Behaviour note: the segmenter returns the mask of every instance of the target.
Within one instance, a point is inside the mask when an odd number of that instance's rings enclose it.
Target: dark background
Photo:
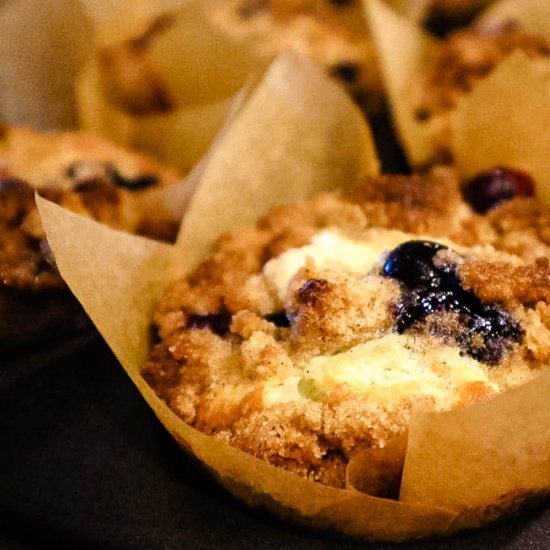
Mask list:
[[[391,545],[375,545],[339,540],[329,533],[313,532],[281,522],[261,511],[248,509],[223,491],[186,457],[157,420],[99,335],[89,332],[3,362],[0,369],[0,549],[75,548],[159,549],[182,548],[210,549],[219,547],[277,549],[311,548],[316,549],[397,548]],[[477,548],[536,549],[550,548],[550,508],[542,508],[497,525],[443,540],[400,545],[404,550]]]

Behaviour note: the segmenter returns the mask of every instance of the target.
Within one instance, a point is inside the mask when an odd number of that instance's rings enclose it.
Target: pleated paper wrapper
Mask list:
[[[378,168],[369,132],[359,112],[346,96],[315,67],[293,54],[276,60],[195,176],[197,183],[177,243],[172,246],[113,231],[37,198],[47,235],[62,274],[152,409],[172,436],[230,492],[250,505],[265,508],[290,521],[371,541],[398,541],[449,534],[461,528],[478,526],[545,496],[550,486],[550,410],[547,406],[550,373],[541,373],[536,380],[487,402],[443,414],[414,413],[409,433],[400,500],[378,498],[363,492],[375,466],[369,456],[359,455],[349,464],[346,489],[330,488],[275,467],[204,434],[187,425],[160,400],[140,375],[150,350],[152,314],[165,286],[194,267],[205,255],[218,234],[252,222],[272,204],[302,200],[321,190],[340,189]]]
[[[516,52],[497,66],[492,73],[477,83],[471,93],[462,97],[456,108],[449,113],[451,124],[450,150],[458,171],[465,177],[496,166],[503,166],[525,170],[535,178],[537,198],[550,206],[548,147],[550,143],[548,124],[550,120],[549,79],[550,70],[541,69],[540,65],[520,52]],[[413,167],[421,167],[433,161],[437,155],[427,127],[415,119],[411,95],[407,93],[413,79],[429,65],[437,40],[377,0],[364,0],[392,106],[395,126]],[[494,24],[500,21],[516,20],[525,31],[550,38],[550,11],[545,0],[504,0],[494,3],[479,19]]]
[[[203,154],[224,122],[234,94],[244,86],[256,82],[272,59],[284,46],[310,49],[313,56],[328,48],[326,55],[342,63],[356,63],[360,44],[369,42],[361,1],[357,0],[344,6],[334,6],[329,2],[277,2],[266,8],[281,16],[273,22],[261,11],[248,19],[237,16],[243,0],[139,0],[128,15],[126,7],[107,0],[83,0],[95,23],[95,48],[78,81],[77,93],[80,122],[85,129],[110,137],[118,142],[147,152],[187,172]],[[373,49],[365,46],[359,86],[364,107],[376,111],[381,103],[380,77]],[[292,33],[292,13],[311,16],[307,21],[314,24],[296,37]],[[390,0],[391,4],[401,13],[414,18],[417,11],[410,1]]]

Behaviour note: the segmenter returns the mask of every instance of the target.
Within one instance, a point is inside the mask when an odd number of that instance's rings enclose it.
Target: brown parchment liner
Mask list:
[[[114,11],[99,22],[96,34],[97,50],[78,79],[78,105],[81,125],[84,129],[107,136],[122,144],[150,153],[186,172],[200,159],[210,145],[226,119],[234,95],[255,75],[261,75],[269,60],[269,56],[260,56],[252,41],[236,41],[217,28],[210,19],[210,11],[215,2],[211,0],[162,0],[152,1],[142,0],[129,22]],[[126,99],[118,97],[113,90],[123,87]],[[141,44],[137,49],[128,45],[137,43]]]
[[[253,213],[248,201],[256,201],[256,181],[275,186],[274,197],[291,201],[326,187],[323,178],[336,178],[340,187],[346,184],[341,166],[329,151],[316,151],[302,145],[305,139],[316,146],[342,147],[340,153],[355,157],[356,177],[365,169],[375,172],[378,165],[369,166],[370,152],[356,140],[327,139],[335,131],[341,138],[340,124],[356,135],[369,135],[364,123],[344,94],[319,71],[293,55],[279,59],[212,152],[196,191],[195,199],[205,190],[225,193],[223,186],[231,188],[222,209],[218,203],[198,199],[191,202],[187,220],[196,220],[183,225],[180,241],[172,247],[110,230],[37,197],[37,202],[59,269],[153,410],[178,443],[206,466],[224,487],[253,506],[263,506],[286,518],[368,540],[398,541],[449,533],[466,526],[475,526],[521,505],[526,495],[541,494],[550,486],[548,415],[545,399],[550,381],[549,373],[488,403],[445,414],[414,414],[408,440],[408,448],[400,501],[370,496],[359,490],[371,490],[372,470],[389,457],[359,452],[348,466],[347,489],[336,489],[317,484],[268,464],[191,428],[172,412],[146,384],[139,373],[148,355],[151,315],[163,289],[175,275],[181,275],[205,254],[200,217],[210,222],[222,218],[226,221],[217,230],[229,229],[238,215],[247,220]],[[277,157],[278,168],[265,152],[287,133],[287,150],[295,153]],[[284,97],[288,104],[279,120],[269,108],[272,101],[277,106]],[[284,185],[285,179],[310,180],[306,190]],[[253,148],[248,140],[251,119],[257,123]],[[284,88],[310,93],[302,98]],[[233,172],[241,163],[243,167],[233,183]],[[255,215],[260,215],[265,205],[259,205]],[[248,155],[233,159],[244,150]],[[273,128],[280,123],[281,135]],[[332,118],[337,114],[343,119],[339,122]],[[287,115],[292,104],[294,116]],[[316,93],[319,101],[310,103]]]
[[[82,72],[77,83],[77,92],[80,127],[86,131],[107,137],[122,145],[146,152],[175,167],[183,173],[189,172],[207,150],[222,127],[227,117],[234,99],[233,96],[193,106],[179,108],[167,113],[136,116],[130,114],[112,103],[102,90],[97,60],[92,59]]]
[[[518,168],[527,172],[534,178],[536,185],[535,190],[539,200],[550,207],[550,107],[550,71],[544,72],[534,66],[522,52],[515,52],[481,83],[458,105],[455,116],[453,136],[453,148],[456,166],[464,178],[495,166],[506,166]]]
[[[193,196],[190,207],[181,225],[178,243],[185,252],[186,269],[190,270],[203,258],[221,233],[253,222],[271,206],[294,200],[301,200],[320,191],[340,188],[367,174],[377,173],[379,166],[370,132],[359,110],[337,85],[326,77],[321,69],[293,52],[287,52],[275,61],[259,86],[237,117],[223,140],[223,144],[212,156],[207,165],[199,188]],[[227,208],[228,204],[234,205],[237,200],[239,208]],[[204,212],[216,212],[217,216],[205,215]]]
[[[93,34],[93,27],[82,6],[77,0],[18,0],[0,2],[0,78],[0,121],[14,125],[32,125],[40,129],[73,128],[77,125],[77,114],[75,106],[75,82],[79,71],[88,58]]]
[[[430,60],[430,48],[437,46],[437,40],[423,32],[417,24],[400,16],[382,4],[380,0],[364,0],[371,28],[379,53],[379,58],[393,110],[394,122],[412,166],[420,167],[433,160],[435,152],[428,134],[427,126],[414,120],[414,107],[411,96],[406,93],[412,79]],[[539,130],[540,125],[525,107],[531,102],[543,106],[545,99],[534,97],[539,93],[540,85],[533,88],[522,87],[520,81],[529,70],[522,65],[537,63],[525,58],[522,62],[512,62],[507,71],[508,83],[503,87],[503,81],[489,77],[479,82],[471,93],[461,99],[459,107],[448,113],[452,126],[452,136],[458,127],[478,128],[480,132],[474,146],[458,151],[456,138],[452,137],[451,149],[453,158],[460,157],[459,164],[466,166],[474,156],[480,157],[479,145],[498,152],[509,134],[485,133],[484,125],[499,123],[511,116],[521,128],[520,134],[528,139],[515,155],[517,159],[539,140],[542,136]],[[502,21],[512,18],[518,21],[525,30],[550,37],[550,10],[545,0],[502,0],[495,3],[478,18],[482,20]],[[480,106],[475,91],[483,84],[484,105]],[[529,170],[532,154],[521,159],[521,165]],[[506,111],[502,109],[506,100],[499,97],[503,92],[508,101]],[[521,91],[522,95],[511,101],[512,94]],[[470,100],[479,106],[468,107]],[[545,117],[546,106],[541,116]],[[514,143],[519,141],[511,137]]]

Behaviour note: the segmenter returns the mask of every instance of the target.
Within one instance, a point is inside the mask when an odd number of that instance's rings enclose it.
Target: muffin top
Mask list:
[[[155,187],[174,183],[178,177],[177,173],[143,156],[126,150],[100,138],[78,132],[62,132],[40,133],[30,129],[4,127],[2,131],[2,140],[0,152],[0,284],[5,288],[32,290],[62,288],[64,284],[57,270],[43,230],[34,200],[35,190],[45,197],[74,211],[121,230],[149,234],[162,238],[171,238],[177,229],[162,221],[157,225],[147,219],[140,201],[146,191]]]
[[[550,311],[549,214],[529,195],[500,201],[483,214],[477,213],[463,200],[458,180],[450,170],[438,168],[426,175],[370,177],[347,195],[323,194],[306,203],[275,208],[255,226],[223,236],[209,259],[169,289],[154,316],[159,338],[143,374],[149,383],[179,416],[194,426],[271,463],[332,486],[344,486],[346,462],[360,449],[390,447],[406,433],[412,409],[444,411],[486,399],[529,380],[550,363]]]

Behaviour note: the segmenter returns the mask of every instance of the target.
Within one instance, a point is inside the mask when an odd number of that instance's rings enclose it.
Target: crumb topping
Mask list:
[[[177,174],[171,170],[163,168],[155,162],[89,135],[69,132],[41,133],[22,128],[5,128],[6,145],[0,153],[0,286],[29,291],[64,288],[40,221],[34,198],[35,191],[45,198],[114,228],[169,239],[175,235],[176,229],[172,224],[150,220],[141,209],[140,196],[150,187],[169,184],[176,180]]]
[[[458,181],[451,171],[438,169],[427,175],[368,178],[349,195],[325,194],[295,206],[276,207],[254,227],[222,236],[212,254],[197,270],[167,291],[154,317],[160,338],[142,375],[179,416],[199,429],[256,456],[308,478],[337,487],[344,486],[346,465],[356,449],[381,449],[399,440],[406,432],[413,409],[448,410],[488,399],[533,377],[550,359],[550,269],[547,253],[539,258],[506,240],[512,231],[526,232],[546,251],[545,213],[533,199],[515,198],[482,215],[474,212],[461,198]],[[405,279],[387,267],[406,243],[421,243],[422,261],[413,260],[419,246],[408,247],[405,260],[417,262]],[[400,310],[411,305],[427,309],[401,330],[399,323]],[[428,292],[429,300],[417,302],[406,293],[419,291]],[[514,215],[496,214],[507,209],[523,213],[519,222]]]

